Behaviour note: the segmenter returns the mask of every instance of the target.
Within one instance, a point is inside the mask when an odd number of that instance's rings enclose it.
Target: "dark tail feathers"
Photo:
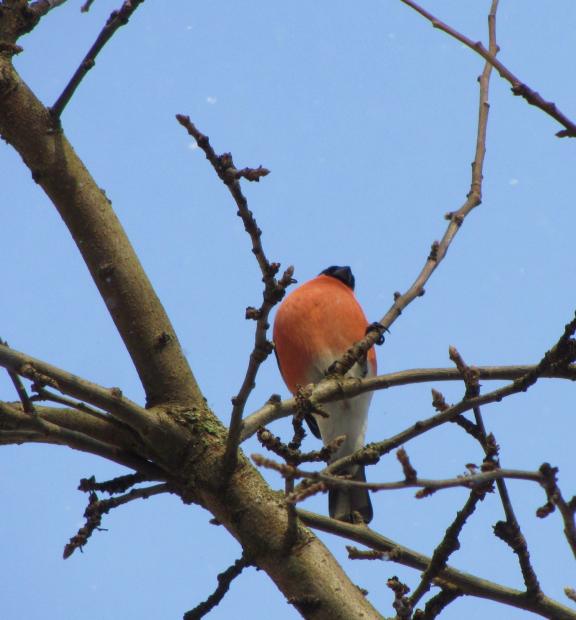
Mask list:
[[[373,517],[373,511],[369,493],[365,488],[354,487],[348,488],[334,488],[329,490],[329,512],[331,517],[338,520],[348,522],[353,522],[352,512],[359,512],[365,523],[369,523]],[[365,482],[366,480],[364,466],[358,466],[353,476],[353,480]]]

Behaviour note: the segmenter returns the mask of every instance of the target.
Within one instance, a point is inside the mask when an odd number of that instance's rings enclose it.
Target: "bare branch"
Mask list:
[[[204,617],[221,602],[230,587],[233,580],[240,575],[244,568],[250,566],[250,561],[243,555],[240,559],[236,560],[234,564],[217,576],[218,586],[213,594],[206,600],[193,609],[184,614],[184,620],[199,620]]]
[[[135,470],[150,476],[154,479],[164,478],[165,474],[155,465],[135,454],[130,452],[119,446],[101,441],[76,430],[60,426],[38,415],[27,414],[5,403],[0,402],[0,443],[14,443],[8,439],[17,439],[16,443],[22,443],[24,439],[36,442],[64,445],[77,450],[94,454]],[[15,433],[15,435],[5,435],[5,433]]]
[[[22,405],[23,410],[27,413],[34,413],[34,406],[20,378],[17,373],[7,368],[7,372],[15,388]],[[0,345],[4,346],[9,347],[8,342],[4,341],[0,338]]]
[[[128,350],[146,393],[148,407],[177,402],[184,407],[205,407],[205,402],[167,315],[104,192],[95,182],[61,131],[54,131],[52,116],[16,72],[8,55],[0,53],[0,134],[19,154],[30,170],[35,181],[41,186],[58,210],[77,246]]]
[[[539,94],[524,83],[496,58],[494,51],[488,51],[481,42],[472,40],[443,22],[412,0],[399,0],[431,22],[432,26],[448,34],[481,56],[495,68],[501,77],[511,84],[513,94],[522,97],[530,104],[540,109],[560,123],[566,128],[556,133],[557,137],[576,137],[576,125],[556,107],[554,103],[544,100]]]
[[[40,387],[49,386],[63,393],[88,402],[110,413],[126,424],[144,433],[148,430],[150,422],[149,413],[135,403],[124,397],[118,388],[112,388],[108,389],[88,381],[73,374],[0,344],[0,365],[9,370],[29,379]]]
[[[84,492],[106,492],[111,495],[127,492],[130,488],[136,484],[149,480],[150,479],[139,473],[120,476],[108,481],[101,482],[97,482],[94,476],[87,478],[81,479],[78,489]]]
[[[506,517],[506,522],[499,521],[494,528],[494,534],[507,543],[518,557],[520,567],[527,590],[527,595],[536,596],[540,594],[540,584],[530,560],[530,556],[527,545],[514,511],[504,479],[499,479],[496,483]],[[485,453],[485,465],[500,469],[499,450],[496,440],[492,434],[487,434],[480,408],[474,406],[473,410],[476,422],[474,431],[472,435],[477,439]],[[455,348],[450,347],[450,356],[463,376],[466,387],[465,398],[472,398],[479,395],[480,391],[477,373],[465,363],[461,356]]]
[[[576,526],[575,522],[576,504],[576,497],[574,497],[568,502],[565,501],[557,485],[556,476],[558,470],[546,463],[541,466],[540,471],[544,478],[543,486],[546,490],[549,504],[558,508],[564,523],[564,533],[575,557],[576,557]],[[544,517],[551,512],[541,509],[537,512],[537,516]]]
[[[246,231],[250,237],[252,245],[252,251],[258,263],[264,284],[263,301],[259,309],[251,308],[246,309],[246,318],[256,320],[256,326],[254,347],[250,355],[248,367],[241,387],[237,395],[231,399],[233,406],[227,444],[222,470],[228,475],[234,468],[237,461],[237,453],[242,425],[242,418],[246,402],[255,385],[256,376],[260,366],[267,358],[273,350],[273,344],[267,340],[268,320],[270,311],[284,296],[286,288],[295,281],[293,277],[293,267],[287,268],[279,282],[275,277],[280,267],[280,263],[270,263],[266,256],[261,241],[262,232],[258,226],[240,186],[239,179],[244,178],[250,181],[258,181],[269,173],[267,169],[260,167],[256,169],[245,168],[240,171],[235,167],[230,153],[217,155],[210,143],[208,136],[200,132],[188,116],[179,114],[175,117],[194,139],[232,196],[238,208],[237,214],[242,220]]]
[[[459,536],[467,520],[474,512],[479,501],[484,499],[484,492],[472,491],[463,507],[457,514],[455,518],[446,531],[444,537],[440,543],[435,549],[429,564],[423,573],[419,584],[410,597],[408,602],[411,610],[413,610],[422,597],[428,592],[434,579],[445,569],[450,555],[460,547]]]
[[[463,377],[456,368],[439,368],[437,369],[411,369],[364,379],[348,378],[331,378],[316,384],[310,396],[311,402],[319,404],[349,398],[365,392],[388,389],[399,386],[430,382],[449,381],[461,381]],[[295,399],[291,398],[283,401],[278,397],[271,397],[267,403],[244,419],[241,441],[245,441],[255,433],[259,427],[292,414],[295,407]],[[533,365],[475,367],[480,380],[516,380],[537,368],[534,364]],[[576,380],[576,366],[570,365],[542,371],[540,377]]]
[[[51,10],[55,8],[64,4],[67,0],[37,0],[34,2],[30,3],[29,8],[37,17],[41,17],[48,13]]]
[[[34,384],[35,393],[31,399],[34,402],[47,401],[57,403],[77,410],[92,416],[108,420],[113,419],[109,415],[91,407],[82,402],[53,393],[38,384]]]
[[[545,479],[541,471],[534,471],[507,469],[492,469],[475,474],[467,474],[448,479],[428,479],[415,477],[391,482],[364,482],[342,477],[335,476],[324,471],[306,471],[292,464],[279,463],[256,453],[250,457],[258,466],[273,470],[285,477],[310,480],[323,482],[327,486],[352,487],[359,487],[374,491],[391,491],[410,488],[419,488],[425,490],[416,494],[417,499],[424,498],[439,490],[460,487],[475,490],[479,493],[493,482],[502,479],[509,479],[531,481],[544,485]],[[300,490],[296,488],[295,493]]]
[[[71,538],[64,548],[63,556],[64,560],[71,556],[76,549],[82,550],[95,529],[103,529],[100,527],[102,516],[117,507],[137,499],[146,499],[155,495],[171,492],[169,485],[165,484],[160,484],[138,489],[134,489],[124,495],[104,500],[100,500],[94,491],[90,492],[89,504],[85,511],[86,524],[81,528],[76,535]]]
[[[427,601],[423,612],[419,615],[415,616],[415,620],[433,620],[452,602],[463,595],[463,593],[460,589],[450,586],[442,586],[441,591]]]
[[[525,592],[505,587],[493,582],[447,566],[438,576],[443,585],[447,583],[458,588],[464,593],[533,612],[551,620],[576,620],[576,611],[565,606],[544,595],[534,598],[527,598]],[[307,526],[348,539],[385,554],[384,558],[423,572],[430,563],[431,559],[375,532],[365,525],[357,525],[339,521],[313,513],[298,509],[298,516]]]
[[[81,12],[88,12],[90,9],[94,1],[95,0],[86,0],[82,6],[81,7]]]
[[[95,60],[97,56],[102,49],[120,27],[127,24],[131,16],[138,7],[145,0],[125,0],[120,9],[113,11],[110,15],[105,25],[81,63],[59,97],[50,109],[51,114],[55,120],[59,119],[64,109],[69,102],[82,80],[88,72],[95,64]]]

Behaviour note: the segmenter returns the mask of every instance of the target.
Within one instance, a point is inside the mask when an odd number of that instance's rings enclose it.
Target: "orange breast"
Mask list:
[[[364,337],[368,322],[351,289],[338,280],[329,276],[321,275],[306,283],[287,296],[278,309],[274,325],[273,336],[282,376],[291,392],[295,392],[298,384],[303,385],[318,381],[329,365],[343,354],[353,344]],[[371,373],[376,373],[376,357],[373,347],[368,354]]]

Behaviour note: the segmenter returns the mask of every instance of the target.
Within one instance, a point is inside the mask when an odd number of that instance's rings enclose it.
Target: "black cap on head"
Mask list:
[[[355,287],[355,279],[349,266],[330,266],[322,271],[319,275],[326,275],[337,279],[347,286],[353,291]]]

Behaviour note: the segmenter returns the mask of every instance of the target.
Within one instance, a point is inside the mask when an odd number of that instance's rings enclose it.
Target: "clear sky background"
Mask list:
[[[110,199],[168,312],[209,404],[227,422],[233,396],[243,379],[255,325],[244,320],[244,307],[261,303],[260,274],[231,197],[173,115],[188,114],[219,152],[232,151],[238,167],[264,165],[273,172],[259,184],[244,185],[270,259],[294,265],[300,283],[332,264],[351,265],[357,278],[357,295],[371,321],[379,319],[390,306],[394,291],[405,291],[422,266],[432,241],[441,237],[446,225],[443,215],[461,206],[468,192],[475,137],[480,57],[432,27],[398,0],[289,2],[148,0],[104,49],[63,115],[63,130]],[[455,344],[469,364],[537,363],[575,313],[574,276],[574,141],[556,139],[557,123],[510,93],[509,85],[493,76],[483,203],[468,219],[426,291],[398,320],[378,353],[380,372],[450,365],[447,346]],[[87,497],[76,489],[80,477],[112,478],[124,470],[98,458],[57,447],[21,446],[0,448],[1,618],[9,619],[176,619],[214,591],[216,576],[240,555],[240,547],[226,532],[208,523],[211,514],[170,497],[153,498],[112,511],[81,553],[62,561],[63,546],[82,524]],[[0,184],[2,237],[0,335],[14,347],[106,386],[119,386],[129,398],[143,402],[143,392],[122,343],[60,217],[9,146],[0,147]],[[522,79],[576,120],[575,52],[576,5],[570,0],[558,0],[545,8],[535,0],[501,2],[497,28],[502,61]],[[504,466],[536,470],[544,460],[560,468],[560,485],[568,499],[576,491],[574,386],[544,379],[527,393],[484,408],[485,422],[501,446]],[[118,1],[97,0],[89,14],[80,14],[80,0],[69,1],[20,42],[26,50],[15,61],[24,79],[48,106],[54,102]],[[431,553],[468,493],[458,488],[417,502],[410,491],[374,495],[375,530],[420,552]],[[561,590],[576,585],[576,571],[557,513],[542,522],[533,513],[546,499],[537,485],[519,481],[508,485],[545,592],[569,605]],[[461,536],[462,548],[449,559],[453,566],[513,587],[523,586],[515,557],[490,529],[503,515],[497,495],[482,502]],[[421,477],[453,477],[483,458],[477,445],[456,427],[443,427],[405,446]],[[298,616],[264,574],[248,568],[210,618],[292,619]],[[367,440],[380,440],[433,413],[429,385],[387,390],[374,396]],[[345,540],[320,535],[385,616],[393,614],[386,579],[395,574],[415,588],[419,574],[390,563],[356,563],[346,560]],[[472,38],[486,40],[488,1],[428,0],[425,6]],[[532,615],[475,599],[463,599],[450,606],[442,618],[518,620]],[[272,357],[263,368],[246,411],[257,409],[275,391],[288,395]],[[392,454],[368,471],[371,481],[399,480],[401,470]],[[437,385],[451,402],[462,397],[462,385]],[[326,496],[309,500],[304,507],[326,513]],[[15,400],[12,386],[1,376],[0,398]],[[247,453],[263,450],[252,440],[245,445]],[[276,489],[283,485],[278,475],[266,475]],[[289,427],[283,421],[272,428],[280,434]],[[307,449],[319,445],[308,437]]]

